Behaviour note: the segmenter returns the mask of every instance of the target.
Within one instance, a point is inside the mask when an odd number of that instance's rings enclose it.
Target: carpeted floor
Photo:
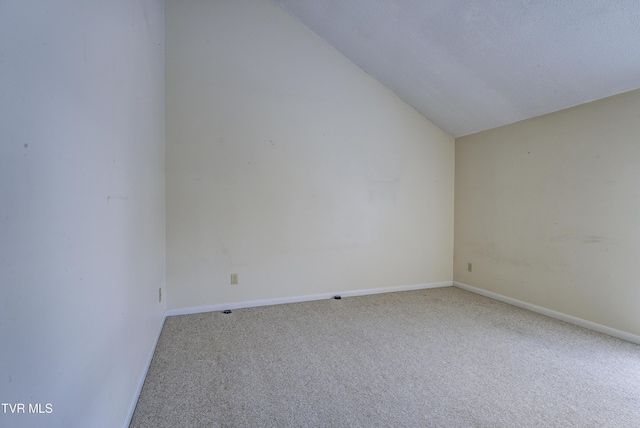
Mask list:
[[[640,427],[640,346],[452,287],[234,310],[232,314],[217,312],[167,318],[131,423],[131,427],[611,427]]]

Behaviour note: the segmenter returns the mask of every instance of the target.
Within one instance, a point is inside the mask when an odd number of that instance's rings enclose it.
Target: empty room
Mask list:
[[[414,426],[419,427],[640,427],[640,111],[640,6],[634,1],[541,2],[443,1],[334,2],[317,0],[59,0],[0,0],[0,427]]]

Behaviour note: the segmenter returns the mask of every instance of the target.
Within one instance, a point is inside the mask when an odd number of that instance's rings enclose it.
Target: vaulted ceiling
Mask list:
[[[327,42],[450,135],[458,137],[559,110],[640,87],[640,2],[635,0],[327,0],[273,0]]]

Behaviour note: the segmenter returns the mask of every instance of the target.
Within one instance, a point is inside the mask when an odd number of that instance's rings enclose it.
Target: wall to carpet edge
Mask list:
[[[340,298],[347,297],[360,296],[427,289],[449,287],[453,285],[453,281],[445,281],[436,283],[405,285],[407,286],[395,286],[383,288],[350,290],[330,293],[297,296],[250,301],[234,302],[194,307],[172,309],[165,311],[165,317],[169,316],[186,315],[218,311],[285,304],[314,301],[319,300],[332,299],[339,295]]]
[[[267,0],[223,1],[190,0],[166,2],[167,62],[167,269],[168,305],[170,309],[237,302],[452,280],[454,140],[332,48],[279,7]],[[239,274],[239,285],[230,285],[230,274]]]
[[[454,280],[502,295],[636,335],[640,335],[640,313],[637,309],[640,298],[640,275],[636,267],[640,252],[640,153],[640,91],[633,91],[555,113],[456,139]],[[468,263],[472,263],[472,272],[467,271]]]
[[[454,281],[452,286],[468,291],[496,300],[529,310],[537,313],[582,327],[614,337],[634,343],[640,344],[640,336],[589,321],[559,312],[525,302],[495,293],[482,289],[458,282]]]

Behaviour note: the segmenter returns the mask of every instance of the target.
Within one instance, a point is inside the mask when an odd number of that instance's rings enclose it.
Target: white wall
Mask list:
[[[202,0],[166,2],[167,69],[167,270],[168,308],[176,308],[372,288],[452,281],[454,140],[360,70],[281,9],[266,0],[221,1]],[[230,273],[239,273],[239,286],[230,286]]]
[[[640,336],[640,273],[638,266],[640,249],[640,91],[633,91],[566,110],[462,138],[456,140],[455,227],[454,280],[463,283]],[[473,262],[473,272],[467,272],[467,262]]]
[[[166,304],[158,302],[158,290],[165,282],[164,161],[164,10],[162,1],[9,0],[0,2],[0,403],[51,404],[52,414],[4,414],[0,407],[0,427],[115,427],[125,423],[160,324]]]

